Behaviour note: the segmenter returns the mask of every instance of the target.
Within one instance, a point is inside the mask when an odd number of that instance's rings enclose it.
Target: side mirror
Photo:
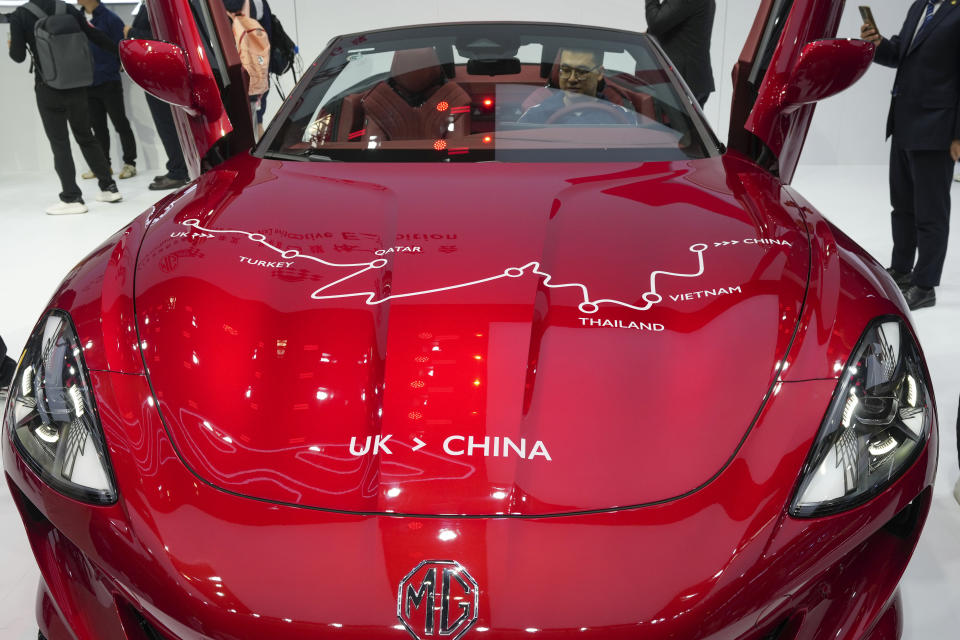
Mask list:
[[[147,40],[124,40],[119,45],[120,55],[123,66],[130,79],[150,94],[163,101],[182,108],[191,116],[203,115],[210,120],[218,118],[223,111],[217,86],[208,86],[213,82],[208,77],[192,74],[184,51],[176,45],[166,42]]]
[[[825,39],[808,43],[801,52],[792,70],[784,92],[782,106],[788,109],[815,102],[834,95],[853,85],[868,69],[873,59],[874,47],[872,43],[857,39]]]

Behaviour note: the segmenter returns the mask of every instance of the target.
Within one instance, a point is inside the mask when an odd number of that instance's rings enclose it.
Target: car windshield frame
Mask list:
[[[705,120],[694,98],[653,37],[640,33],[606,28],[563,24],[496,21],[418,25],[334,37],[287,98],[252,155],[259,157],[296,161],[415,162],[631,162],[698,159],[722,154],[724,148]],[[341,109],[346,95],[359,96],[379,84],[394,80],[390,73],[375,75],[352,85],[334,87],[344,68],[363,57],[417,49],[432,48],[447,84],[468,74],[470,82],[495,86],[496,104],[485,124],[493,130],[468,130],[469,142],[460,144],[411,138],[360,140],[353,146],[343,144],[347,137],[319,142],[307,136],[307,128],[318,122],[325,106]],[[614,110],[626,112],[626,121],[640,121],[640,126],[601,121],[521,124],[516,119],[518,107],[511,102],[512,114],[502,118],[499,90],[521,88],[558,101],[565,92],[557,88],[547,89],[562,49],[592,48],[604,51],[606,57],[618,53],[649,65],[630,74],[605,68],[601,87],[613,88],[622,99],[622,106],[608,101],[605,96],[580,101],[602,103],[588,109],[601,115]],[[643,101],[657,103],[659,123],[647,117],[635,103],[640,93]],[[473,103],[476,96],[471,92],[471,114],[483,124],[483,107]],[[517,49],[527,46],[522,79]],[[535,63],[529,57],[532,46],[541,47]],[[643,72],[654,75],[655,82],[635,77]],[[660,105],[670,113],[660,116]],[[682,129],[670,123],[682,122]]]

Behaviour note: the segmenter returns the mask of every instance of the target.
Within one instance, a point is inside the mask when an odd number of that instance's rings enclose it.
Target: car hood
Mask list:
[[[680,497],[707,484],[733,457],[773,389],[798,321],[809,270],[807,237],[799,216],[773,179],[734,157],[637,165],[469,165],[284,163],[245,156],[214,170],[157,210],[139,254],[135,297],[141,350],[164,424],[182,460],[200,479],[227,491],[264,500],[351,512],[472,515],[569,513],[651,503]]]

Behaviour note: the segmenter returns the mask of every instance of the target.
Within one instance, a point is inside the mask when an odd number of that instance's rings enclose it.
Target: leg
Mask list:
[[[0,390],[10,386],[17,363],[7,355],[7,347],[0,336]]]
[[[61,93],[42,84],[35,86],[38,106],[42,123],[53,153],[55,170],[61,182],[61,188],[60,199],[64,202],[82,202],[82,193],[75,180],[75,167],[69,141],[67,110],[63,103]]]
[[[107,106],[105,103],[105,98],[104,85],[94,87],[89,87],[87,91],[89,116],[94,135],[101,147],[106,158],[108,166],[110,163],[110,138],[109,129],[107,125]]]
[[[86,161],[97,177],[101,191],[108,191],[112,185],[115,189],[115,183],[111,175],[110,167],[100,145],[94,136],[90,127],[88,107],[88,102],[85,89],[72,89],[67,99],[68,120],[74,136]]]
[[[954,164],[948,151],[918,151],[910,152],[914,172],[915,194],[915,213],[918,254],[913,279],[914,284],[925,288],[939,286],[944,262],[946,256],[950,213],[950,193]]]
[[[260,97],[260,105],[256,115],[257,115],[257,140],[259,140],[263,137],[264,131],[264,125],[263,125],[265,110],[266,112],[267,97],[269,93],[269,89]]]
[[[167,177],[176,180],[187,180],[188,172],[180,144],[172,114],[169,105],[147,94],[146,98],[156,128],[168,158],[167,167]]]
[[[135,138],[130,124],[125,112],[122,82],[111,82],[104,85],[104,104],[121,142],[124,164],[135,166],[137,155]]]
[[[893,249],[891,263],[893,269],[902,273],[909,273],[913,268],[917,244],[914,211],[914,191],[913,174],[908,153],[894,141],[891,145],[889,172],[890,195],[892,208],[891,218],[893,241]]]
[[[705,104],[708,99],[710,94],[708,93],[701,95],[696,97],[697,100],[701,109],[705,106]]]

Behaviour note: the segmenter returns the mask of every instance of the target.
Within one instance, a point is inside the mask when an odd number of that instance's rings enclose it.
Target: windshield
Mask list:
[[[485,23],[415,27],[343,37],[334,41],[303,80],[264,141],[267,156],[357,162],[492,161],[519,162],[675,160],[704,157],[717,152],[717,144],[687,92],[652,41],[640,34],[570,26]]]

